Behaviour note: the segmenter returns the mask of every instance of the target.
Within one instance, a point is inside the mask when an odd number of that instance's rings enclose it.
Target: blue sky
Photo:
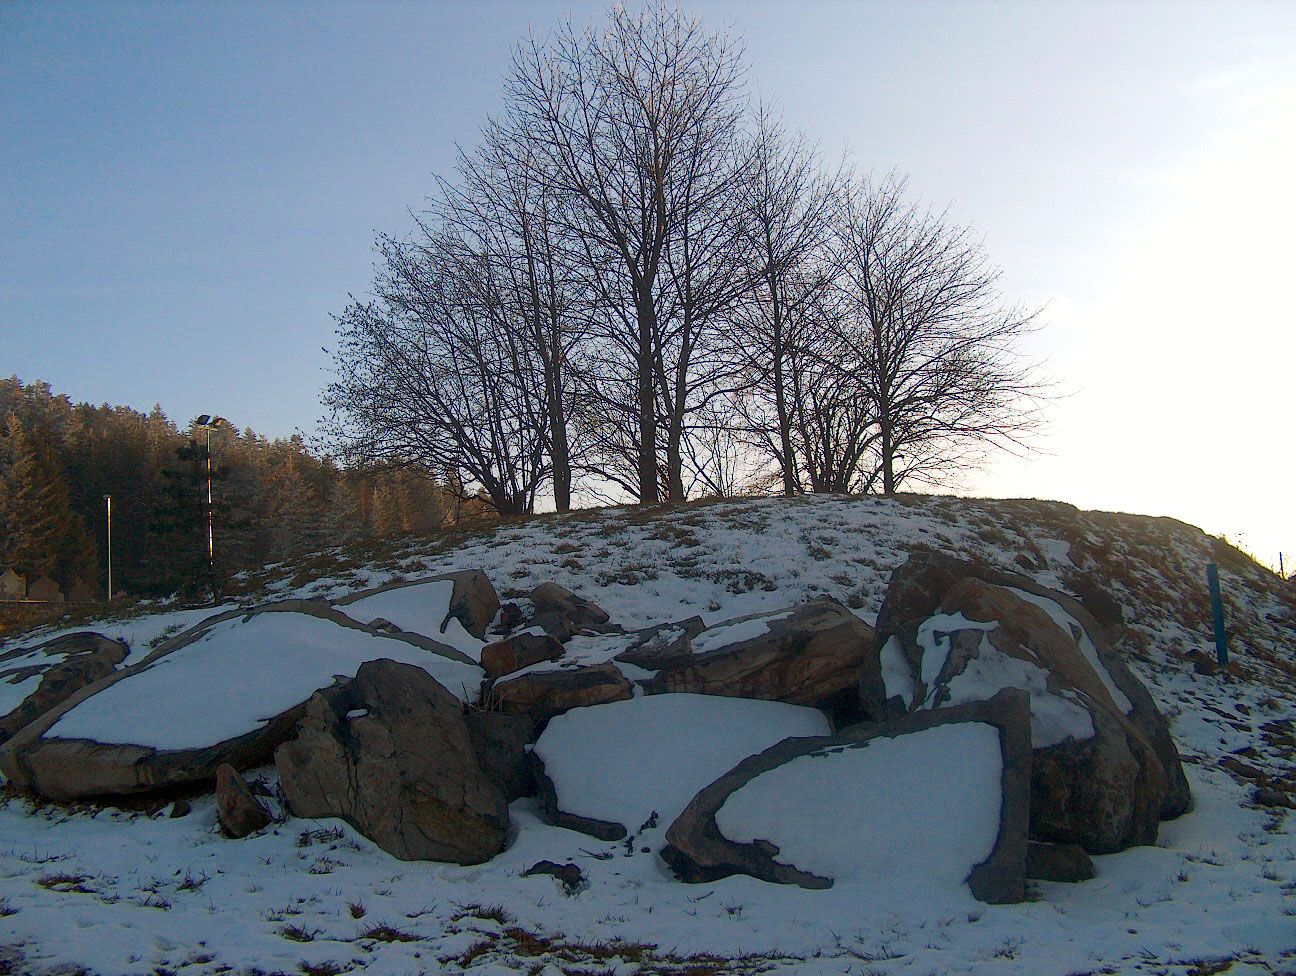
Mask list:
[[[1287,500],[1296,478],[1290,440],[1296,327],[1286,287],[1296,255],[1290,232],[1296,218],[1296,5],[1284,3],[1095,3],[843,2],[693,3],[689,9],[744,38],[753,86],[835,159],[847,150],[858,168],[908,172],[914,193],[981,232],[1010,299],[1046,307],[1044,328],[1031,345],[1070,395],[1057,403],[1045,456],[1002,460],[966,486],[982,493],[1060,498],[1084,506],[1173,515],[1235,537],[1270,563],[1282,546],[1296,554],[1296,519]],[[370,287],[375,233],[404,232],[415,209],[498,104],[511,47],[532,28],[541,35],[566,16],[581,25],[601,15],[604,3],[8,3],[0,19],[0,373],[47,381],[76,400],[162,407],[177,421],[212,411],[271,436],[314,429],[335,333],[331,316]]]

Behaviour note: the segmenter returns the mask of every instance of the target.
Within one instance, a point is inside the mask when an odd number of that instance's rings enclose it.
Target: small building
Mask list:
[[[26,578],[16,573],[12,568],[8,568],[0,576],[0,600],[24,600],[27,595]]]
[[[100,598],[97,590],[79,578],[73,580],[68,589],[67,598],[70,603],[89,603],[98,602]]]
[[[47,576],[43,576],[29,585],[27,589],[27,597],[29,601],[53,603],[60,603],[66,601],[59,584]]]

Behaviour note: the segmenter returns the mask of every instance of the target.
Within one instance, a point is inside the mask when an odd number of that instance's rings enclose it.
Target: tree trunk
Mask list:
[[[653,339],[657,332],[655,311],[651,296],[640,295],[637,300],[638,344],[636,362],[638,424],[640,433],[638,464],[639,504],[651,504],[658,500],[657,437],[655,391],[653,381]]]

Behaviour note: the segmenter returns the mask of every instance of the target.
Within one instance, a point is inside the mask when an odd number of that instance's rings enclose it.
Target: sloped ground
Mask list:
[[[190,816],[44,807],[11,797],[0,811],[0,947],[0,972],[39,972],[70,963],[97,974],[257,972],[477,973],[1021,973],[1296,973],[1296,848],[1289,809],[1252,803],[1257,786],[1274,802],[1296,797],[1296,588],[1196,528],[1168,519],[1082,512],[1058,503],[907,496],[891,500],[832,496],[587,512],[541,517],[382,553],[328,553],[244,579],[240,601],[340,594],[393,579],[480,566],[506,599],[550,579],[598,602],[627,628],[700,614],[710,623],[830,592],[871,622],[891,572],[916,547],[935,548],[1024,572],[1083,597],[1103,622],[1120,612],[1129,624],[1119,645],[1172,722],[1197,800],[1196,811],[1163,827],[1159,845],[1097,859],[1098,878],[1077,886],[1040,883],[1026,905],[991,907],[969,900],[915,903],[901,890],[880,901],[863,899],[847,885],[812,893],[738,878],[696,887],[673,882],[657,857],[541,824],[528,800],[513,805],[516,840],[499,859],[475,868],[395,861],[339,822],[288,820],[244,842],[220,838],[210,797],[195,797]],[[1220,565],[1235,664],[1225,675],[1198,675],[1186,656],[1196,649],[1214,657],[1205,571],[1210,560]],[[136,660],[153,639],[212,612],[174,611],[108,622],[94,628],[129,640]],[[570,894],[554,878],[519,876],[541,858],[578,863],[589,880]]]

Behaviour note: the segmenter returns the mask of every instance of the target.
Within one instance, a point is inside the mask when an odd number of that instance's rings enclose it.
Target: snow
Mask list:
[[[827,719],[819,710],[785,703],[689,694],[664,694],[575,709],[553,718],[534,747],[555,787],[560,809],[572,814],[624,825],[632,833],[656,811],[663,834],[695,794],[743,760],[791,736],[826,736],[831,730]]]
[[[7,715],[22,704],[24,700],[37,690],[43,677],[43,672],[49,668],[66,660],[67,653],[46,654],[41,652],[34,651],[0,662],[0,716]],[[40,671],[28,677],[16,680],[16,673],[36,666]]]
[[[1003,653],[983,634],[976,657],[970,660],[964,670],[945,684],[949,696],[942,704],[955,705],[963,703],[988,700],[1001,690],[1011,687],[1027,690],[1030,701],[1031,739],[1033,748],[1042,748],[1059,744],[1069,738],[1081,742],[1093,737],[1095,730],[1090,713],[1073,692],[1055,693],[1048,688],[1047,681],[1049,674],[1046,670],[1028,662]]]
[[[949,889],[963,885],[969,872],[992,853],[999,829],[1002,763],[998,730],[982,722],[945,725],[891,738],[870,739],[863,747],[841,747],[818,750],[759,775],[731,794],[714,817],[722,835],[736,842],[769,841],[779,849],[777,860],[821,877],[850,880],[886,891]]]
[[[404,631],[419,634],[449,645],[479,662],[484,642],[470,635],[456,616],[447,618],[454,588],[454,580],[432,580],[385,590],[335,608],[356,621],[367,624],[382,619]]]
[[[752,618],[718,624],[705,630],[692,640],[691,644],[694,654],[704,654],[714,650],[763,637],[769,632],[771,624],[789,617],[793,611],[787,611],[763,614]]]
[[[1083,655],[1098,676],[1116,704],[1125,715],[1134,709],[1132,702],[1117,686],[1102,661],[1092,640],[1076,618],[1065,610],[1059,603],[1049,598],[1014,587],[1010,590],[1023,599],[1045,610],[1064,632],[1074,638]]]
[[[913,677],[908,664],[903,655],[901,644],[897,636],[891,635],[883,645],[879,653],[882,674],[887,698],[900,697],[907,708],[912,708],[915,691]]]
[[[275,716],[308,699],[313,692],[331,685],[336,675],[353,676],[363,662],[383,658],[422,667],[450,691],[468,700],[484,677],[480,669],[450,660],[394,638],[379,637],[304,613],[272,612],[220,622],[196,640],[98,692],[63,715],[44,735],[48,738],[88,739],[105,743],[133,744],[163,750],[201,748],[257,730]]]
[[[937,614],[928,618],[920,624],[916,637],[917,642],[923,653],[921,661],[921,681],[929,690],[939,676],[946,663],[952,644],[952,635],[958,631],[971,630],[989,631],[997,628],[998,624],[994,622],[979,622],[968,619],[961,612],[953,614]]]

